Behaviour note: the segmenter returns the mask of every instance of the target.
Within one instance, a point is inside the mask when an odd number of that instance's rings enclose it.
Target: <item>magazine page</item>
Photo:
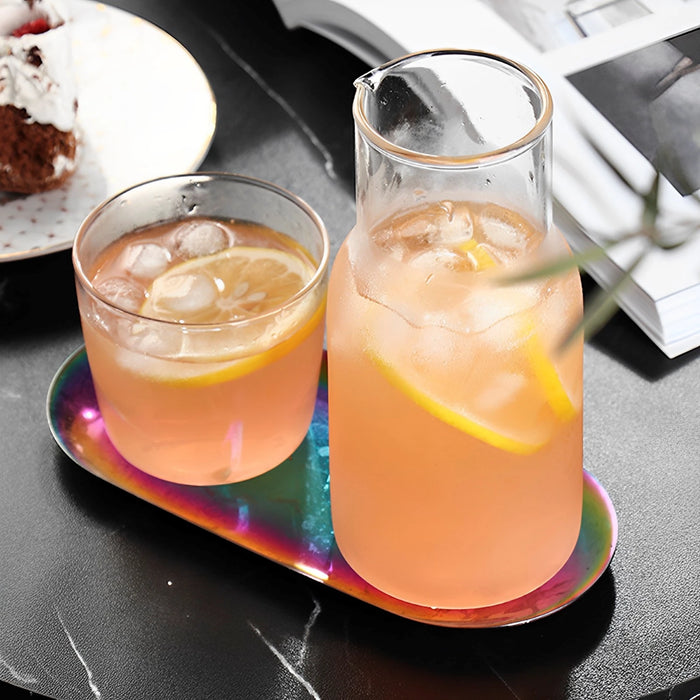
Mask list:
[[[622,235],[638,226],[642,203],[621,181],[606,160],[641,192],[649,190],[657,167],[661,175],[661,203],[669,226],[700,217],[700,203],[691,195],[700,193],[700,17],[700,9],[695,2],[695,11],[663,16],[663,21],[631,23],[591,38],[597,50],[566,47],[567,63],[561,60],[562,52],[541,56],[543,72],[547,73],[557,100],[556,107],[565,118],[555,121],[555,195],[591,238],[598,240]],[[700,270],[689,262],[700,249],[700,239],[678,252],[656,251],[633,277],[656,301],[680,289],[700,284]],[[624,268],[637,253],[631,246],[610,251],[615,262]],[[554,73],[552,65],[568,68],[566,77]],[[591,63],[591,54],[605,57],[597,63]]]
[[[480,0],[521,33],[542,53],[533,59],[554,93],[559,114],[556,140],[558,197],[583,227],[604,237],[625,232],[635,225],[640,205],[605,163],[605,157],[641,191],[648,189],[657,167],[663,176],[663,202],[672,215],[682,217],[697,213],[696,203],[687,196],[700,190],[700,137],[693,131],[700,128],[700,0]]]
[[[655,23],[663,15],[676,15],[696,0],[481,0],[541,52],[546,53],[628,24],[636,20],[653,18]]]
[[[441,48],[473,48],[501,53],[523,60],[530,60],[539,53],[526,38],[481,0],[432,0],[427,6],[425,0],[273,0],[282,18],[289,27],[302,26],[309,28],[335,41],[357,55],[371,66],[409,52]]]

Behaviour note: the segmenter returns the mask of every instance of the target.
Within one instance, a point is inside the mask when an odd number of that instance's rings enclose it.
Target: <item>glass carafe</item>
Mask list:
[[[420,605],[447,608],[473,608],[501,603],[531,592],[552,577],[570,556],[579,535],[582,505],[582,340],[561,349],[562,341],[583,310],[579,273],[513,283],[514,274],[550,258],[571,254],[564,239],[551,222],[551,97],[543,81],[528,69],[502,57],[477,52],[445,50],[413,54],[377,68],[355,81],[357,224],[339,250],[331,276],[328,315],[331,509],[336,540],[345,559],[366,581],[392,596]]]

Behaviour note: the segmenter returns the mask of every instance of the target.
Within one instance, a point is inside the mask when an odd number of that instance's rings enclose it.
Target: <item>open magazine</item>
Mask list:
[[[441,48],[473,48],[503,54],[531,66],[547,81],[555,100],[553,182],[557,221],[576,251],[621,237],[638,227],[643,204],[614,172],[614,168],[641,192],[650,188],[656,167],[662,173],[660,199],[669,221],[676,222],[700,218],[700,121],[700,0],[429,0],[274,0],[287,27],[305,26],[331,39],[374,66],[411,51]],[[700,238],[699,234],[683,246],[670,250],[652,249],[619,295],[619,304],[670,358],[700,346]],[[604,258],[586,269],[604,287],[610,287],[638,255],[642,241],[635,239],[612,247]]]

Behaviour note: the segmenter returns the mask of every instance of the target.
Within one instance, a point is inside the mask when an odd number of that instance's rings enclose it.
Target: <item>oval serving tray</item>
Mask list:
[[[108,439],[96,400],[85,349],[79,349],[65,361],[52,381],[47,398],[48,424],[57,443],[72,460],[93,474],[134,495],[249,550],[329,586],[391,613],[416,621],[447,627],[480,628],[516,625],[547,616],[575,601],[597,581],[612,560],[617,540],[617,518],[612,504],[603,487],[585,471],[582,524],[579,540],[568,562],[551,580],[529,594],[500,605],[471,609],[434,609],[406,603],[382,593],[356,574],[343,559],[335,543],[330,514],[328,465],[328,417],[326,364],[324,359],[313,420],[304,442],[292,456],[268,473],[242,483],[210,487],[178,485],[149,476],[124,460]]]

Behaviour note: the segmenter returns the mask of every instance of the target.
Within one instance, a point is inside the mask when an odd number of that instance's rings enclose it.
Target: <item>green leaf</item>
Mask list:
[[[580,320],[568,333],[560,345],[560,352],[568,347],[579,334],[583,333],[585,338],[589,338],[602,328],[618,309],[617,296],[624,286],[628,284],[634,271],[644,259],[649,250],[648,245],[634,260],[630,266],[620,276],[612,286],[605,289],[601,288],[593,296]]]
[[[544,262],[540,265],[536,265],[524,271],[501,277],[499,281],[503,284],[516,284],[564,274],[575,268],[582,268],[591,263],[606,257],[608,250],[621,241],[612,241],[602,246],[593,246],[583,251]]]
[[[644,208],[642,214],[642,228],[651,232],[652,234],[655,233],[655,228],[659,215],[659,196],[660,172],[656,171],[650,190],[641,197],[644,204]]]

